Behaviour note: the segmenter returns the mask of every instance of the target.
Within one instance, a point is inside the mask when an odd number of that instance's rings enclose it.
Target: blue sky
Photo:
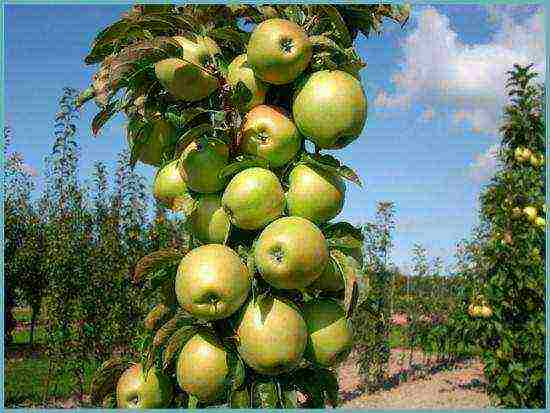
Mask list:
[[[534,62],[540,74],[544,76],[544,16],[540,7],[523,5],[477,6],[414,6],[411,19],[405,29],[388,22],[383,35],[357,39],[356,47],[368,64],[361,77],[369,100],[369,117],[363,134],[355,143],[333,154],[360,174],[365,184],[363,191],[349,184],[345,209],[339,218],[358,223],[373,218],[378,201],[395,201],[398,222],[393,258],[398,265],[406,267],[414,243],[419,242],[428,248],[431,256],[441,256],[447,263],[451,262],[456,242],[469,235],[477,220],[477,203],[480,190],[495,170],[494,152],[499,141],[498,126],[505,98],[505,73],[515,63]],[[128,6],[120,5],[7,5],[5,11],[5,95],[6,121],[13,131],[12,149],[23,153],[26,162],[37,174],[36,181],[40,189],[45,156],[49,154],[54,137],[52,133],[58,98],[64,86],[86,88],[96,67],[83,65],[83,60],[97,31],[118,19]],[[112,172],[116,163],[116,155],[125,145],[122,116],[108,123],[99,137],[91,137],[90,122],[96,111],[95,105],[89,104],[83,109],[79,126],[79,138],[82,149],[81,174],[83,179],[90,177],[94,161],[103,161]],[[137,168],[151,182],[154,171],[152,167],[141,165]]]

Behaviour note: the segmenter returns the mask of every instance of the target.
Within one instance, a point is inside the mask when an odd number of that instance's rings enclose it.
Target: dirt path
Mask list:
[[[482,369],[482,364],[476,360],[468,360],[446,368],[430,363],[431,371],[427,374],[421,374],[417,367],[423,367],[421,353],[414,354],[412,368],[408,367],[408,352],[396,349],[391,353],[389,374],[392,379],[386,388],[370,394],[362,394],[358,388],[359,384],[359,376],[355,357],[351,356],[339,369],[339,381],[343,408],[379,408],[383,409],[404,408],[408,409],[421,408],[453,409],[458,408],[478,409],[491,407],[489,399],[485,391],[485,384]]]

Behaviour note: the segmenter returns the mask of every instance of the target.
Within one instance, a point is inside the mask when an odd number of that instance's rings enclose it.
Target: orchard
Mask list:
[[[100,110],[91,123],[94,135],[118,112],[127,116],[126,138],[131,152],[130,164],[141,162],[158,168],[151,191],[157,201],[178,214],[185,214],[193,245],[158,251],[143,257],[136,267],[135,279],[154,279],[163,297],[144,320],[143,351],[139,360],[116,358],[106,361],[94,375],[91,392],[92,403],[99,407],[138,408],[198,407],[225,405],[236,408],[284,408],[337,406],[338,390],[335,369],[351,352],[354,334],[351,319],[358,295],[357,279],[362,263],[362,231],[346,222],[333,222],[345,207],[346,181],[361,186],[361,180],[353,170],[322,150],[342,150],[361,136],[367,121],[368,101],[360,81],[360,71],[365,65],[352,45],[358,34],[379,31],[384,17],[403,24],[408,18],[408,7],[387,5],[226,5],[196,6],[151,5],[134,7],[121,19],[98,33],[85,63],[100,64],[90,86],[79,96],[79,105],[93,99]],[[541,160],[522,151],[519,157],[535,163]]]

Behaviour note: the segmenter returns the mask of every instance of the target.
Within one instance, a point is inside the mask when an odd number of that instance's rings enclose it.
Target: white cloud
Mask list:
[[[456,32],[451,28],[449,18],[432,7],[425,7],[416,16],[416,26],[404,40],[403,49],[404,57],[397,72],[391,77],[396,93],[380,92],[375,101],[376,106],[397,109],[407,109],[412,103],[426,107],[428,112],[421,113],[422,121],[430,120],[435,111],[449,113],[454,123],[465,122],[473,131],[497,134],[503,106],[506,101],[505,83],[508,77],[506,72],[512,69],[514,63],[522,64],[535,63],[535,68],[540,74],[540,81],[544,80],[544,62],[545,58],[543,14],[542,8],[518,23],[509,15],[501,13],[496,21],[498,26],[489,43],[472,45],[463,43]]]
[[[497,158],[499,146],[498,144],[494,144],[484,153],[480,154],[476,156],[474,161],[468,168],[468,174],[470,178],[475,182],[479,183],[485,180],[490,177],[495,173],[497,165]]]

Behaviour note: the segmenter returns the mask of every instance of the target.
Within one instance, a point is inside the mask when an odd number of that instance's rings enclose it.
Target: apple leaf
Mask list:
[[[168,369],[174,360],[175,356],[179,354],[180,351],[191,338],[196,334],[197,330],[196,326],[191,326],[187,325],[180,328],[171,336],[166,345],[162,355],[163,359],[163,364],[162,366],[163,370]]]
[[[297,391],[293,389],[283,389],[282,391],[281,400],[282,408],[287,409],[297,409],[299,408]]]
[[[251,404],[252,408],[262,408],[260,409],[277,408],[278,406],[278,395],[276,383],[270,380],[268,381],[260,381],[253,384],[252,393],[252,397]]]
[[[241,358],[236,351],[227,351],[227,358],[229,370],[229,374],[226,376],[226,380],[225,384],[227,389],[231,392],[236,390],[242,386],[245,380],[246,370],[243,362]]]
[[[92,130],[92,135],[97,136],[100,130],[105,124],[108,121],[118,112],[119,106],[119,100],[111,102],[107,105],[98,113],[94,117],[91,124]]]
[[[198,202],[189,192],[185,192],[179,196],[174,199],[172,203],[171,210],[175,212],[180,212],[187,216],[191,215],[193,211],[197,208]]]
[[[319,7],[329,18],[336,32],[335,35],[344,47],[352,47],[352,40],[348,29],[344,21],[342,16],[336,7],[329,5],[321,5],[317,7]]]
[[[334,250],[331,251],[331,255],[335,260],[341,272],[344,276],[345,284],[345,289],[344,304],[346,312],[346,317],[350,319],[357,303],[359,293],[358,289],[356,269],[351,266],[346,256],[340,251]]]
[[[165,114],[170,123],[172,123],[175,128],[183,131],[189,123],[195,119],[199,116],[207,112],[207,110],[203,108],[199,107],[195,107],[180,111],[169,111]]]
[[[131,365],[124,357],[112,357],[100,365],[100,366],[93,374],[90,387],[90,398],[93,405],[96,405],[112,392],[116,389],[116,385],[121,375]]]
[[[241,111],[243,111],[252,98],[253,94],[251,90],[247,87],[245,83],[239,80],[234,87],[231,88],[230,99],[233,105]]]
[[[134,282],[137,283],[141,281],[145,277],[143,276],[151,275],[160,269],[171,266],[177,265],[181,260],[187,251],[172,249],[164,249],[151,253],[140,259],[136,265],[134,272]]]
[[[229,400],[229,407],[233,409],[246,409],[250,408],[250,396],[248,387],[245,387],[242,389],[232,391]]]
[[[214,39],[223,43],[228,42],[232,43],[237,46],[240,50],[244,50],[248,42],[250,35],[249,33],[240,31],[230,26],[224,27],[219,27],[209,31],[208,36]]]
[[[189,395],[187,406],[187,409],[197,409],[197,408],[199,404],[199,400],[194,396],[190,394]]]
[[[339,160],[332,156],[327,154],[322,155],[318,154],[303,153],[301,159],[304,162],[315,167],[321,168],[329,172],[340,176],[346,179],[362,188],[363,186],[360,177],[350,168],[341,164]]]
[[[195,140],[203,136],[210,134],[214,135],[214,129],[212,125],[208,123],[204,123],[189,129],[178,138],[176,145],[176,154],[181,154],[190,143]]]
[[[223,168],[219,173],[219,177],[222,181],[229,178],[246,169],[253,167],[259,167],[267,169],[269,168],[269,162],[262,158],[251,155],[240,155],[235,158],[235,161],[228,165]]]
[[[364,236],[361,229],[354,226],[347,222],[339,222],[335,223],[329,223],[321,226],[321,229],[326,238],[330,248],[334,248],[344,252],[347,254],[351,254],[360,257],[362,253],[363,244],[364,240]]]

